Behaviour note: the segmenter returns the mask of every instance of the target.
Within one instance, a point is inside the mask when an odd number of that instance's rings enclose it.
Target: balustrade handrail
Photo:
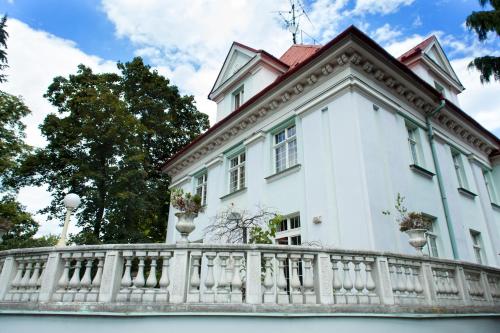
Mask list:
[[[342,249],[333,247],[249,244],[207,244],[203,243],[173,244],[114,244],[15,249],[0,252],[0,309],[17,304],[47,304],[72,305],[81,303],[104,304],[115,307],[132,304],[163,305],[188,304],[250,304],[264,306],[281,305],[319,305],[365,307],[397,306],[435,309],[440,308],[474,307],[500,313],[500,268],[447,259],[379,251]]]
[[[500,267],[490,266],[467,261],[436,257],[405,254],[387,251],[379,251],[360,249],[348,249],[336,247],[322,246],[288,245],[264,244],[219,244],[215,243],[211,244],[205,243],[172,244],[158,243],[139,243],[135,244],[106,244],[84,245],[78,245],[58,247],[45,247],[13,249],[0,251],[0,259],[14,255],[22,255],[45,254],[53,252],[86,252],[90,251],[127,250],[133,250],[138,249],[150,251],[185,250],[226,251],[254,251],[280,253],[315,253],[319,252],[352,255],[366,255],[388,257],[395,257],[403,259],[408,259],[426,262],[432,262],[446,264],[458,264],[469,267],[500,272]]]

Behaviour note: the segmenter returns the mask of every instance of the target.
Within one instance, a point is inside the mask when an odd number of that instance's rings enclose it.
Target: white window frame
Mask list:
[[[240,87],[232,94],[233,106],[233,110],[235,110],[239,108],[244,102],[244,85]]]
[[[483,175],[485,183],[490,200],[491,203],[498,204],[500,203],[499,197],[496,188],[493,178],[491,170],[485,169],[483,169]]]
[[[297,129],[296,122],[292,122],[285,125],[279,127],[280,128],[272,132],[272,155],[273,167],[274,173],[278,173],[282,171],[292,167],[298,164],[298,152]],[[285,151],[284,155],[285,155],[284,165],[281,167],[278,166],[277,153],[278,149],[282,148],[283,146]],[[283,140],[278,142],[278,136],[283,133]],[[293,128],[293,134],[289,134]],[[293,149],[293,155],[291,153]],[[290,147],[294,147],[294,149]]]
[[[405,129],[406,129],[408,145],[412,164],[422,167],[424,167],[421,149],[421,145],[419,135],[419,127],[409,122],[405,122]]]
[[[207,187],[208,173],[205,171],[195,175],[195,193],[199,195],[201,198],[201,203],[204,207],[207,203]],[[200,181],[201,178],[201,183]]]
[[[231,155],[227,157],[228,163],[228,187],[229,193],[233,193],[245,188],[246,180],[246,172],[245,168],[246,162],[246,152],[247,151],[243,150]],[[232,176],[233,172],[236,172],[236,187],[233,187]],[[232,161],[237,159],[237,164],[231,166]]]
[[[475,259],[478,264],[486,264],[486,260],[483,249],[481,233],[475,230],[471,229],[470,228],[470,233],[473,247],[474,255]]]
[[[466,174],[462,156],[462,153],[457,150],[452,148],[451,152],[453,164],[455,171],[455,172],[459,186],[459,188],[468,189],[468,182]]]
[[[296,237],[299,237],[301,242],[301,229],[302,231],[301,225],[300,214],[298,213],[294,213],[296,214],[291,214],[285,217],[283,217],[283,219],[282,223],[285,222],[286,224],[286,230],[278,231],[276,232],[275,239],[276,243],[279,244],[277,241],[280,239],[286,238],[287,240],[287,245],[292,245],[292,241],[292,239],[296,239]],[[290,228],[292,227],[292,219],[298,219],[299,227],[294,228]],[[299,244],[293,244],[294,245],[301,245]]]

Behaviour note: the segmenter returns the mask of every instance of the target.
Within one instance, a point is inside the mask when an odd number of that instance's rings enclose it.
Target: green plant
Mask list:
[[[396,221],[398,222],[401,232],[403,232],[414,229],[424,229],[429,230],[432,225],[432,220],[424,214],[420,212],[416,212],[412,211],[408,212],[408,210],[404,204],[405,197],[398,193],[397,196],[394,208],[395,208],[399,215]],[[388,210],[381,213],[387,215],[391,215],[391,212]]]
[[[284,218],[280,215],[276,215],[271,219],[268,222],[265,228],[259,226],[255,226],[250,229],[250,239],[249,243],[258,244],[272,244],[279,226]]]
[[[182,189],[173,189],[171,193],[171,202],[173,207],[179,210],[184,213],[191,214],[197,214],[203,211],[203,206],[201,202],[202,201],[200,196],[196,194],[194,195],[188,192],[185,193]]]

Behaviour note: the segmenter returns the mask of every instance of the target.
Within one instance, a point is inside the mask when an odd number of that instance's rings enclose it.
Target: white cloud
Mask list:
[[[402,32],[398,30],[394,29],[388,24],[387,23],[382,26],[378,28],[373,32],[372,37],[379,43],[383,43],[387,42],[392,41],[397,37],[401,36]]]
[[[385,49],[392,55],[395,57],[398,57],[418,44],[423,41],[425,37],[417,34],[413,35],[400,40],[394,41],[388,45],[384,45]]]
[[[38,127],[49,113],[57,110],[42,96],[54,77],[60,75],[66,76],[70,73],[74,73],[78,64],[83,63],[98,71],[116,71],[114,62],[105,61],[95,56],[88,55],[78,49],[75,43],[38,30],[34,30],[24,23],[10,17],[7,23],[7,30],[9,34],[8,45],[8,53],[9,67],[6,72],[9,81],[0,86],[1,89],[14,95],[22,95],[25,102],[33,113],[22,121],[26,124],[27,144],[40,147],[46,143]],[[32,213],[48,205],[51,199],[50,194],[45,188],[28,187],[21,190],[17,199]],[[50,233],[57,234],[61,231],[56,221],[45,222],[45,217],[37,214],[34,218],[42,225],[38,234],[46,234]],[[69,230],[74,233],[74,228]]]
[[[412,26],[414,27],[418,27],[422,26],[423,23],[420,15],[417,15],[413,22],[412,21]]]
[[[352,12],[354,14],[360,15],[369,14],[380,14],[384,15],[389,14],[396,12],[403,6],[407,6],[413,4],[414,0],[361,0],[357,0],[356,4]]]
[[[291,44],[291,36],[281,26],[274,11],[286,8],[287,2],[279,4],[265,0],[211,1],[198,1],[194,2],[153,0],[144,2],[116,0],[103,0],[102,6],[109,19],[114,23],[117,37],[127,38],[139,49],[135,54],[146,56],[155,65],[162,69],[162,73],[167,75],[183,92],[193,94],[199,110],[208,113],[213,123],[215,116],[216,103],[208,101],[207,96],[209,92],[231,43],[235,40],[256,48],[262,48],[275,55],[280,56]]]

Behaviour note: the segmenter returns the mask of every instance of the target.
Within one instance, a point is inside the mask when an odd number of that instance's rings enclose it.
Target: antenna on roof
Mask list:
[[[311,24],[312,23],[305,10],[300,0],[289,0],[291,9],[287,11],[277,11],[277,12],[283,21],[285,25],[285,27],[292,35],[293,44],[297,44],[297,35],[299,31],[300,18],[304,15]],[[303,30],[300,30],[302,35]],[[306,33],[307,37],[309,35]],[[316,41],[313,39],[314,43]]]

